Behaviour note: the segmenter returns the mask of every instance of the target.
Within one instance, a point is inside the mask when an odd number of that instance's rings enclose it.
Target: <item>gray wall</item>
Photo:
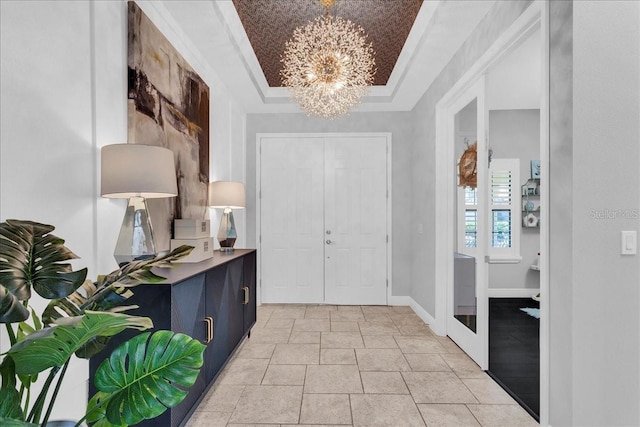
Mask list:
[[[640,265],[638,256],[620,256],[620,231],[639,229],[638,213],[640,206],[638,162],[639,158],[640,76],[640,2],[551,2],[550,19],[550,235],[550,422],[555,426],[575,425],[586,426],[619,425],[640,426],[640,316]]]
[[[411,283],[410,278],[410,225],[411,200],[413,196],[410,172],[411,163],[410,159],[411,153],[410,148],[413,137],[413,127],[410,120],[412,116],[408,113],[353,113],[343,118],[331,121],[311,118],[301,114],[247,114],[246,138],[247,142],[246,192],[247,200],[247,246],[256,247],[256,159],[256,133],[317,133],[340,132],[390,132],[392,136],[392,168],[391,172],[392,184],[392,249],[393,253],[392,264],[393,268],[391,282],[393,296],[405,296],[409,294]]]
[[[436,105],[458,80],[531,3],[530,1],[520,1],[508,2],[500,1],[495,4],[426,92],[412,112],[412,120],[415,125],[415,135],[411,147],[411,183],[414,196],[411,207],[411,224],[412,230],[411,253],[411,272],[412,284],[410,296],[431,315],[435,318],[435,271],[434,264],[436,249],[434,242],[436,226],[434,209],[435,181],[435,145],[436,125],[435,121]],[[417,233],[423,227],[424,233]]]
[[[571,2],[550,2],[549,21],[550,32],[549,63],[550,70],[549,83],[549,180],[550,184],[549,197],[549,231],[551,238],[549,244],[549,286],[550,290],[549,307],[550,314],[549,325],[549,374],[550,378],[549,419],[555,426],[572,426],[573,402],[572,336],[573,320],[572,300],[573,284],[573,227],[572,222],[573,190],[573,88],[572,84],[573,64],[573,22]]]
[[[639,183],[640,127],[640,3],[636,1],[598,1],[594,2],[573,2],[573,136],[572,159],[573,169],[571,218],[573,249],[573,288],[571,301],[562,301],[572,305],[573,407],[573,425],[640,425],[640,285],[639,256],[621,256],[621,230],[638,230],[640,204]],[[558,229],[560,239],[565,239],[565,232]],[[552,328],[560,326],[552,316]],[[550,272],[555,279],[555,269]],[[615,211],[614,216],[605,213]]]
[[[493,158],[509,159],[520,158],[520,185],[525,183],[530,177],[530,160],[540,158],[540,110],[523,109],[521,110],[494,110],[489,112],[489,145],[493,150]],[[522,257],[522,261],[516,264],[489,264],[489,289],[513,289],[524,288],[535,289],[539,288],[540,273],[529,268],[534,261],[540,248],[540,228],[522,227],[520,235],[520,253]],[[532,197],[532,200],[539,202],[539,197]],[[520,186],[516,185],[515,190],[520,192]]]

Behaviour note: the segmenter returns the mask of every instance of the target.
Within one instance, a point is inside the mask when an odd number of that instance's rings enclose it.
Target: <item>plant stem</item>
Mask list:
[[[11,325],[12,324],[7,323],[6,325],[7,333],[10,339],[10,343],[12,347],[17,341],[17,339],[14,331]]]
[[[43,425],[46,425],[52,410],[58,394],[62,381],[64,377],[70,361],[68,358],[64,365],[60,374],[55,388],[50,400],[48,409],[42,422]]]
[[[53,367],[50,372],[48,377],[41,391],[36,400],[32,409],[27,418],[27,421],[38,424],[49,388],[52,382],[60,368],[61,367]]]
[[[25,413],[26,411],[26,410],[29,406],[31,394],[30,396],[30,383],[28,387],[26,387],[23,382],[22,384],[20,394],[21,392],[21,397],[22,397],[24,390],[26,390],[26,394],[25,403],[23,407],[25,408]]]

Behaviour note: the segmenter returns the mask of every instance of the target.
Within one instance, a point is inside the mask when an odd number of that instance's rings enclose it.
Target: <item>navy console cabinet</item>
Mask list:
[[[157,418],[137,424],[141,426],[180,426],[185,424],[190,414],[194,410],[229,358],[256,321],[256,250],[238,249],[229,254],[216,252],[214,258],[194,264],[183,264],[173,269],[155,269],[156,273],[168,279],[159,284],[144,284],[133,288],[134,296],[128,300],[128,305],[138,305],[140,309],[129,311],[130,314],[150,317],[154,323],[153,331],[163,329],[187,334],[207,345],[204,356],[204,365],[196,382],[183,402]],[[108,349],[90,359],[90,397],[96,392],[92,379],[97,368],[112,349],[138,333],[134,331],[126,331],[111,339]]]

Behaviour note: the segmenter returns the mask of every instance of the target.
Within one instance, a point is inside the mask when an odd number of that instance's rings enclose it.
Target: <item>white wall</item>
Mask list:
[[[96,272],[96,152],[94,134],[95,124],[93,115],[91,45],[91,13],[89,3],[63,2],[0,2],[1,26],[1,64],[0,199],[0,219],[29,219],[57,226],[55,234],[65,239],[67,246],[83,259],[73,263],[76,268],[87,266],[93,276]],[[62,403],[59,414],[78,419],[82,410],[77,401],[86,401],[88,364],[83,361],[70,365],[61,393],[72,395],[72,400],[60,399]],[[46,303],[34,299],[33,303],[39,312]],[[3,352],[8,347],[5,335],[2,339]]]
[[[486,78],[486,102],[488,110],[536,109],[540,108],[540,98],[542,89],[541,68],[541,31],[539,27],[517,46],[488,71]]]
[[[73,263],[75,268],[89,267],[89,278],[112,271],[116,266],[112,254],[127,201],[100,199],[99,194],[99,150],[101,146],[126,141],[127,130],[126,111],[126,57],[127,35],[126,2],[79,1],[9,2],[1,1],[0,6],[1,23],[0,196],[0,220],[14,218],[35,220],[56,226],[56,232],[81,259]],[[244,113],[229,96],[224,86],[175,29],[169,17],[165,19],[161,8],[150,2],[141,3],[141,7],[209,85],[211,92],[211,178],[244,181]],[[70,367],[53,418],[81,418],[87,398],[88,363],[79,360]],[[7,339],[4,335],[0,340],[2,351],[7,349]],[[244,218],[236,217],[238,227],[244,229]],[[41,309],[45,303],[34,301]]]

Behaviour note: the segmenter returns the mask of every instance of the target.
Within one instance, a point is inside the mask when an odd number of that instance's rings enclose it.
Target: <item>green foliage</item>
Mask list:
[[[25,416],[20,406],[20,395],[16,389],[15,370],[15,365],[11,357],[6,357],[0,367],[0,374],[2,378],[2,386],[0,389],[0,393],[3,397],[0,400],[0,417],[9,417],[20,421],[24,420]]]
[[[38,424],[31,423],[23,421],[12,419],[5,418],[1,416],[0,417],[0,425],[4,427],[38,427]]]
[[[18,298],[11,293],[7,288],[0,284],[0,323],[13,323],[25,321],[29,316],[29,310],[23,305],[21,303]]]
[[[82,316],[58,320],[58,324],[30,334],[23,340],[12,346],[8,353],[15,362],[17,375],[30,375],[39,373],[53,367],[60,367],[80,348],[91,339],[97,336],[113,336],[127,328],[145,330],[153,327],[152,319],[115,313],[105,313],[88,311]]]
[[[64,240],[50,233],[54,230],[53,226],[28,221],[8,220],[0,225],[0,240],[2,248],[0,258],[0,284],[6,288],[14,297],[21,301],[27,301],[31,296],[32,287],[41,297],[48,299],[64,298],[79,287],[85,279],[87,272],[87,268],[77,271],[72,271],[71,265],[64,262],[73,259],[77,259],[76,255],[64,246]],[[5,306],[4,300],[1,300],[0,306]]]
[[[130,425],[159,416],[167,409],[180,403],[187,395],[185,388],[192,386],[195,382],[203,362],[203,352],[206,346],[188,336],[167,331],[158,331],[152,335],[145,333],[137,336],[121,345],[99,366],[94,379],[98,391],[89,402],[87,421],[94,423],[109,423],[115,425]]]
[[[77,258],[64,244],[64,240],[52,235],[53,226],[30,221],[8,220],[0,225],[0,324],[5,322],[11,345],[0,364],[1,385],[0,390],[0,426],[30,426],[45,425],[56,399],[70,359],[74,354],[87,359],[104,349],[110,337],[128,328],[145,330],[153,327],[151,319],[121,313],[137,306],[122,306],[133,294],[130,288],[142,283],[155,283],[165,279],[150,271],[155,267],[172,267],[171,262],[188,255],[193,248],[186,245],[152,259],[132,262],[105,276],[100,276],[95,283],[86,279],[87,269],[74,271],[66,261]],[[159,330],[148,341],[149,334],[143,334],[125,343],[122,347],[133,346],[144,356],[144,367],[157,366],[159,375],[155,370],[140,378],[135,376],[140,372],[137,368],[121,391],[116,388],[97,397],[91,414],[98,422],[94,425],[111,425],[108,420],[113,417],[100,417],[100,413],[109,414],[109,402],[120,402],[121,406],[134,407],[140,398],[133,390],[143,383],[147,394],[162,398],[157,402],[175,405],[184,399],[185,389],[194,383],[201,365],[204,346],[187,336]],[[40,318],[28,305],[32,289],[41,296],[51,300]],[[139,366],[124,349],[114,352],[108,360],[115,365],[121,357],[122,366]],[[44,371],[48,375],[40,394],[30,404],[30,387]],[[148,414],[159,413],[157,404],[153,412],[145,411],[145,418],[157,416]],[[126,420],[136,419],[128,413]],[[117,425],[128,425],[123,421],[118,421]],[[49,393],[50,387],[55,384],[53,392]]]

